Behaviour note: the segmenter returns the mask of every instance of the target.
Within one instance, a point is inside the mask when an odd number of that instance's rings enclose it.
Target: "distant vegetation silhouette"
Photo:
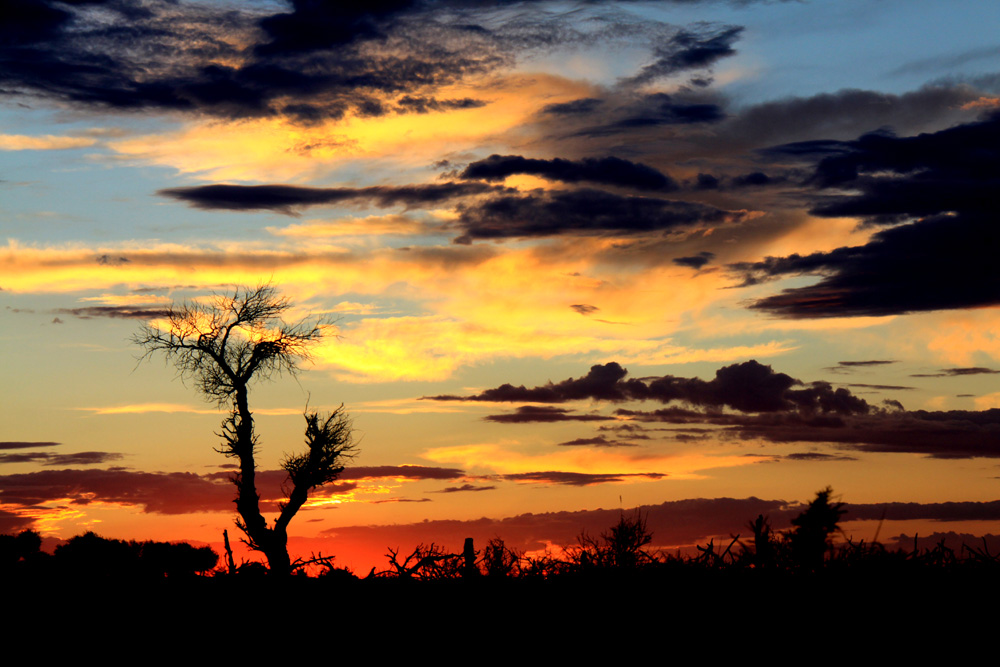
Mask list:
[[[825,576],[849,576],[854,582],[883,581],[890,575],[916,576],[964,574],[1000,580],[1000,554],[991,554],[986,545],[965,545],[957,551],[940,542],[934,547],[890,550],[877,542],[834,541],[844,504],[832,501],[832,488],[822,489],[793,521],[791,530],[776,533],[762,514],[747,524],[752,536],[731,535],[723,547],[711,541],[691,555],[669,554],[652,548],[653,537],[641,512],[621,513],[618,522],[595,538],[582,532],[575,545],[566,546],[558,555],[549,553],[530,555],[506,545],[500,536],[492,539],[478,552],[469,538],[461,553],[453,553],[434,543],[419,545],[404,557],[399,549],[388,549],[386,569],[374,568],[362,579],[346,568],[338,567],[332,557],[319,557],[306,561],[319,579],[362,585],[366,583],[476,581],[483,583],[615,581],[621,579],[662,582],[729,580],[734,576],[746,581],[791,582]],[[18,535],[0,535],[0,576],[22,575],[41,577],[57,575],[86,579],[179,578],[208,573],[222,579],[250,577],[273,581],[276,575],[287,575],[254,562],[217,568],[218,557],[210,548],[179,544],[111,540],[89,533],[73,538],[49,555],[41,551],[39,534],[27,530]]]
[[[342,405],[329,414],[305,411],[307,451],[286,457],[281,465],[288,474],[287,500],[279,505],[281,513],[270,527],[260,510],[260,498],[255,485],[257,437],[249,404],[249,388],[253,381],[267,380],[283,373],[296,374],[300,360],[309,358],[312,346],[320,341],[330,323],[320,319],[289,324],[281,319],[291,307],[289,299],[279,296],[276,287],[266,284],[255,287],[238,286],[231,293],[216,295],[209,301],[187,303],[169,308],[164,327],[146,323],[132,341],[144,349],[143,359],[162,353],[176,367],[182,378],[192,380],[203,397],[231,410],[222,424],[222,445],[217,451],[238,460],[239,470],[232,478],[237,490],[237,526],[244,532],[247,545],[265,555],[271,574],[286,576],[299,564],[292,564],[287,548],[287,525],[306,501],[310,491],[336,479],[355,452],[351,422]]]
[[[209,547],[196,547],[186,543],[174,543],[151,541],[138,542],[104,538],[92,532],[77,536],[58,546],[52,555],[41,551],[42,540],[38,533],[28,530],[16,535],[0,535],[0,566],[4,574],[43,575],[82,581],[96,581],[110,579],[141,579],[186,578],[213,572],[220,557]]]

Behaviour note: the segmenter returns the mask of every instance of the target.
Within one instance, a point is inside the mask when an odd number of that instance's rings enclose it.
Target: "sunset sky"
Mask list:
[[[295,304],[289,320],[321,315],[337,323],[298,374],[255,385],[250,399],[259,435],[260,492],[270,513],[281,496],[281,457],[302,447],[305,409],[347,408],[361,452],[337,482],[316,494],[291,524],[292,552],[336,554],[340,563],[367,570],[387,551],[433,541],[458,551],[464,536],[499,537],[526,551],[571,543],[582,530],[598,534],[624,510],[645,505],[659,546],[672,548],[738,533],[760,512],[780,526],[827,484],[852,507],[847,535],[886,541],[918,533],[1000,534],[1000,239],[994,210],[1000,179],[1000,4],[969,0],[877,0],[582,2],[444,0],[322,1],[14,0],[0,4],[0,361],[3,375],[0,441],[0,533],[32,528],[57,539],[93,530],[107,537],[220,543],[223,528],[237,539],[229,461],[215,451],[223,412],[160,357],[143,362],[130,337],[169,307],[244,285],[273,284]]]

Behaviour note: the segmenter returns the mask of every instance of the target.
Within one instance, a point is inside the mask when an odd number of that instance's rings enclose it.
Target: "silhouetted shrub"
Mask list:
[[[500,578],[519,577],[521,573],[521,567],[524,560],[524,555],[516,550],[506,546],[502,538],[496,537],[488,542],[482,553],[481,564],[484,575],[491,578]]]
[[[794,529],[787,535],[792,558],[795,564],[802,569],[814,571],[822,567],[827,552],[831,545],[830,536],[837,531],[840,518],[845,512],[842,502],[831,503],[832,488],[828,487],[817,493],[816,497],[803,512],[791,521]]]

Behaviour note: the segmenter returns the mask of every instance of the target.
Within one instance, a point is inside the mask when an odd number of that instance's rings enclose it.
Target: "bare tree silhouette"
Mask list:
[[[309,358],[312,346],[320,340],[331,324],[321,319],[288,324],[281,318],[292,306],[270,283],[255,287],[237,286],[232,293],[214,295],[210,301],[187,303],[169,309],[162,328],[155,323],[143,325],[132,341],[144,349],[142,360],[161,353],[176,367],[182,379],[191,380],[206,399],[231,409],[221,428],[222,447],[216,450],[239,461],[239,469],[232,479],[237,488],[237,524],[246,536],[245,543],[266,555],[271,572],[285,575],[293,570],[287,548],[287,526],[313,489],[336,479],[356,450],[352,436],[352,424],[342,405],[327,415],[306,411],[306,452],[286,457],[282,464],[292,485],[286,502],[280,504],[280,515],[270,527],[260,511],[260,499],[255,483],[257,438],[249,405],[249,387],[254,380],[267,380],[284,373],[295,374],[301,361]]]

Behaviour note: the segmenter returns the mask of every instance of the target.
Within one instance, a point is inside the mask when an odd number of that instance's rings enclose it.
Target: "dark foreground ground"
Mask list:
[[[264,577],[203,577],[134,581],[112,580],[4,581],[4,626],[8,642],[43,628],[63,639],[108,648],[156,644],[160,651],[231,650],[246,656],[280,647],[283,662],[297,662],[296,654],[318,655],[350,649],[362,653],[435,654],[438,661],[473,650],[479,663],[486,653],[511,656],[559,655],[629,662],[642,657],[708,659],[711,655],[739,661],[761,651],[779,664],[838,661],[860,655],[917,656],[925,649],[939,651],[952,644],[957,654],[979,640],[995,645],[1000,579],[995,572],[963,570],[905,572],[794,574],[680,570],[652,575],[614,573],[538,580],[448,580],[442,581],[360,580],[293,577],[282,582]]]

